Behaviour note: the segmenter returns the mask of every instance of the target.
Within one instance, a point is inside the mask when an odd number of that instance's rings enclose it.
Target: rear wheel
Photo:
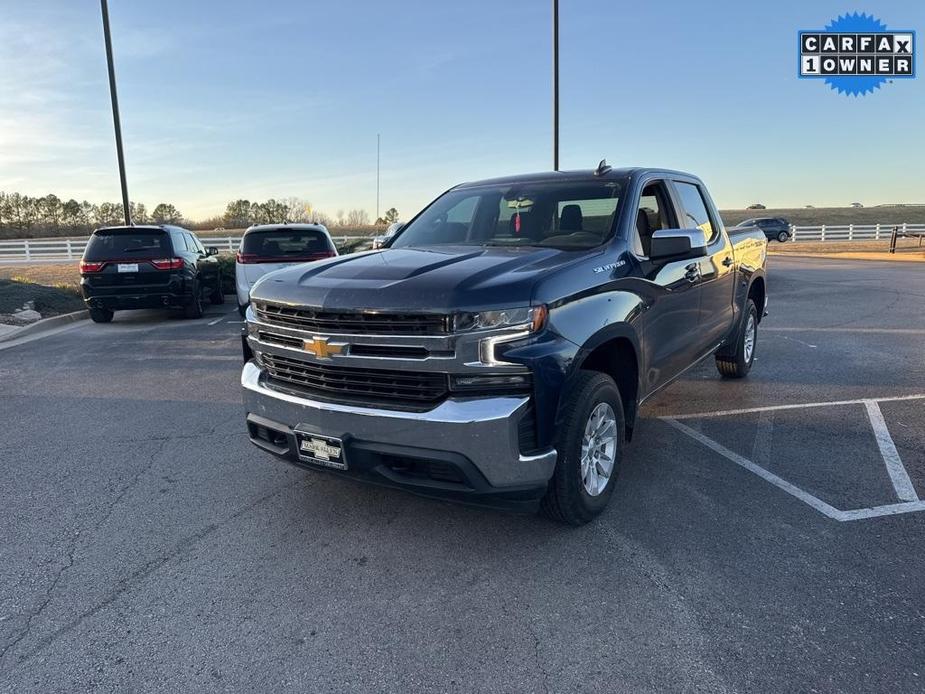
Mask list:
[[[743,378],[749,373],[755,358],[757,343],[758,313],[753,299],[748,299],[746,305],[741,326],[734,344],[716,353],[716,363],[719,373],[726,378]]]
[[[558,461],[541,506],[542,513],[555,520],[574,525],[581,525],[590,521],[604,510],[612,495],[622,458],[623,447],[624,417],[622,402],[618,388],[610,377],[599,372],[585,371],[576,376],[577,382],[562,403],[564,417],[557,439]]]
[[[111,322],[114,316],[114,311],[102,308],[89,308],[89,314],[92,321],[98,323],[107,323]]]
[[[789,239],[789,234],[785,231],[780,231],[777,237],[777,240],[782,243],[787,242]]]
[[[184,317],[191,319],[197,319],[203,317],[203,311],[201,291],[198,281],[194,283],[192,295],[190,302],[184,307]]]

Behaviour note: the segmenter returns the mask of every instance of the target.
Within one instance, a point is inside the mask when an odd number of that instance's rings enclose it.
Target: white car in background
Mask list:
[[[235,273],[237,300],[239,312],[243,317],[249,301],[249,293],[252,286],[267,273],[296,264],[309,262],[337,256],[337,250],[326,227],[320,224],[269,224],[252,226],[245,231],[240,243],[236,258]]]
[[[374,237],[372,243],[372,249],[378,249],[383,247],[384,243],[391,239],[402,227],[404,223],[402,222],[395,222],[388,226],[384,234]]]

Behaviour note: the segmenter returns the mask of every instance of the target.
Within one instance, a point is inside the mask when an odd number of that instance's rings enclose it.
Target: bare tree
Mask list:
[[[346,224],[349,226],[364,226],[369,224],[369,215],[365,210],[359,209],[352,209],[347,213],[346,220]]]

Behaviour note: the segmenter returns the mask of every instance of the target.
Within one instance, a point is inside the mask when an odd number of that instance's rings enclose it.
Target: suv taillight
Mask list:
[[[181,269],[183,266],[183,260],[180,258],[167,258],[163,259],[155,259],[147,261],[156,269],[159,270],[168,270]]]
[[[106,264],[106,262],[93,262],[82,260],[79,263],[79,273],[89,273],[100,272]]]

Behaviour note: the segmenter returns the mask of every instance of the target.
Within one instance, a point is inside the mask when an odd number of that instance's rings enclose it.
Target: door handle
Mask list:
[[[732,257],[731,256],[727,256],[722,262],[722,266],[728,267],[732,265],[734,261]]]
[[[691,283],[695,283],[699,278],[700,274],[699,269],[699,265],[696,263],[692,263],[684,267],[686,271],[684,276],[687,281]]]

